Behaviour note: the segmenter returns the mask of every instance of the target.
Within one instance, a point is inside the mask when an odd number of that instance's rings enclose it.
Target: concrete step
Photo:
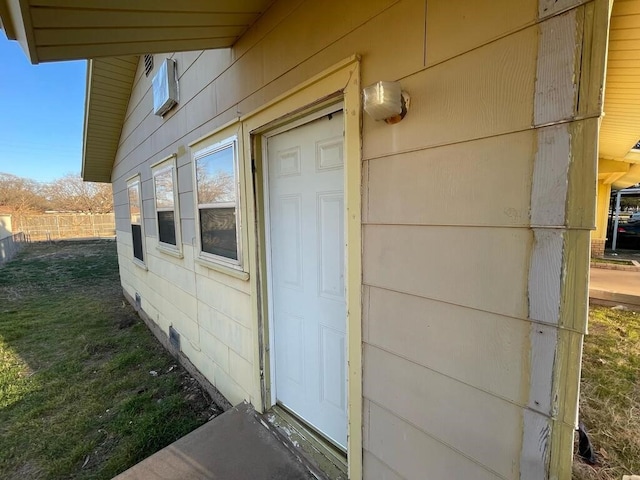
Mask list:
[[[226,480],[308,480],[316,478],[257,418],[252,406],[245,403],[232,408],[199,428],[119,475],[113,480],[202,480],[207,479]]]

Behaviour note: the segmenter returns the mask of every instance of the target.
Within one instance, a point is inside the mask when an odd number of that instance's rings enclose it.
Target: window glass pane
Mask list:
[[[175,226],[174,211],[157,211],[158,221],[159,241],[167,244],[176,245],[176,231]]]
[[[237,260],[238,256],[236,232],[236,208],[211,208],[209,209],[200,209],[200,217],[201,235],[202,251],[235,260]]]
[[[212,204],[236,201],[236,194],[234,174],[234,149],[232,145],[228,145],[230,146],[201,158],[196,161],[196,174],[198,190],[198,204]]]
[[[141,225],[132,224],[131,229],[132,227],[133,249],[134,257],[141,261],[144,261],[142,241],[142,232]]]
[[[136,182],[136,184],[129,186],[128,190],[130,211],[130,215],[131,223],[140,223],[140,205],[138,185]]]
[[[174,205],[173,178],[173,170],[170,169],[154,175],[154,180],[156,199],[156,208],[168,208],[172,209]]]

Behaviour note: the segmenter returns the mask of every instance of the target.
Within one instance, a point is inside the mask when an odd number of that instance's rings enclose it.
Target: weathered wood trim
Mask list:
[[[571,142],[568,123],[539,129],[537,133],[538,146],[534,165],[531,198],[531,225],[536,226],[564,226],[565,222],[567,190],[567,175],[569,171]]]
[[[259,134],[277,123],[283,124],[301,118],[316,106],[335,95],[342,97],[344,107],[345,137],[345,233],[347,262],[346,268],[348,387],[348,476],[352,479],[362,478],[363,447],[362,430],[363,415],[362,378],[362,212],[361,201],[362,160],[361,141],[362,117],[360,82],[360,61],[358,56],[353,55],[253,111],[240,117],[242,128],[245,168],[247,223],[256,226],[257,231],[250,237],[247,255],[251,272],[261,272],[251,278],[251,297],[262,300],[253,303],[253,317],[259,323],[255,340],[255,358],[262,358],[261,370],[265,380],[259,377],[260,371],[256,372],[258,381],[267,384],[269,379],[268,324],[265,320],[268,310],[264,307],[268,289],[265,282],[266,262],[264,251],[264,219],[261,214],[264,190],[253,174],[250,162],[260,156]],[[268,408],[271,402],[268,388],[261,387],[262,407]],[[261,172],[260,162],[256,162],[256,172]]]
[[[540,0],[539,4],[538,15],[539,19],[542,20],[549,17],[560,14],[563,12],[588,2],[591,0]]]
[[[551,429],[548,478],[552,480],[570,478],[573,450],[574,432],[577,420],[582,348],[583,337],[586,330],[588,314],[588,297],[590,234],[595,222],[597,179],[597,151],[600,117],[602,112],[608,32],[608,25],[612,4],[610,0],[595,0],[584,5],[584,21],[578,21],[580,44],[580,63],[576,63],[579,95],[575,107],[576,116],[585,119],[568,124],[571,146],[567,186],[565,230],[563,234],[562,257],[562,268],[557,341],[553,377]]]
[[[545,125],[574,117],[574,107],[577,95],[575,62],[579,49],[577,34],[580,30],[577,26],[579,14],[575,9],[564,14],[552,18],[538,25],[539,32],[536,89],[534,103],[534,125]]]
[[[573,446],[573,432],[576,420],[582,344],[587,318],[590,233],[594,223],[597,174],[597,145],[599,118],[601,114],[607,25],[609,0],[597,0],[586,3],[574,0],[553,2],[541,0],[539,14],[555,15],[539,25],[539,45],[534,116],[534,125],[547,127],[538,129],[538,150],[534,164],[531,204],[531,222],[535,238],[529,273],[529,318],[550,325],[544,328],[532,323],[530,338],[528,409],[523,415],[523,440],[520,465],[520,478],[564,479],[570,477]]]

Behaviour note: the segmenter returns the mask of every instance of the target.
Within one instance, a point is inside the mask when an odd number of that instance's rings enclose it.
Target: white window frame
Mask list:
[[[176,154],[172,154],[156,163],[151,166],[152,176],[152,183],[154,198],[154,208],[156,224],[156,230],[158,243],[156,248],[161,252],[181,258],[183,257],[182,250],[181,222],[180,215],[179,197],[176,158]],[[156,177],[167,172],[171,171],[172,182],[173,208],[159,207],[156,188]],[[174,215],[174,224],[176,245],[161,241],[160,234],[160,225],[158,213],[165,211],[173,211]]]
[[[239,153],[240,144],[237,135],[233,135],[208,146],[193,151],[192,162],[195,208],[195,215],[196,233],[198,249],[198,258],[211,265],[216,265],[230,268],[234,270],[243,271],[243,227],[241,210],[242,206],[240,182]],[[235,202],[230,202],[211,204],[200,204],[198,196],[197,169],[197,161],[211,154],[225,149],[231,147],[233,152],[234,185],[235,189]],[[236,232],[237,260],[207,252],[202,249],[202,234],[200,218],[200,208],[226,208],[235,207]]]
[[[130,228],[134,225],[139,225],[141,237],[142,260],[137,258],[134,252],[135,244],[134,246],[133,227],[131,230],[132,248],[131,253],[133,263],[145,269],[146,269],[146,260],[147,254],[146,249],[144,221],[144,212],[142,194],[142,187],[140,175],[138,174],[127,180],[127,202],[129,214],[129,220]],[[133,187],[137,190],[140,213],[139,214],[139,224],[133,221],[131,213],[131,206],[130,191]]]

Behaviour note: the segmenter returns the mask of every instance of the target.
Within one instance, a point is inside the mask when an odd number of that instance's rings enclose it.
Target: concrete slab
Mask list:
[[[640,272],[625,271],[596,268],[590,268],[590,281],[589,298],[597,304],[599,300],[608,304],[615,303],[637,306],[640,306]]]
[[[316,478],[308,470],[256,417],[252,407],[246,403],[233,408],[114,478],[114,480],[200,480],[208,479],[219,480],[304,480]]]

